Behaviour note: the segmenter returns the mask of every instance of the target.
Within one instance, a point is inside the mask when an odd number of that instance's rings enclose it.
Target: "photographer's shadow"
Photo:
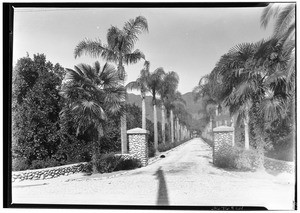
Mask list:
[[[159,181],[158,188],[157,202],[155,203],[158,205],[169,205],[168,192],[166,183],[163,170],[162,170],[160,166],[159,168],[154,174],[158,180]]]

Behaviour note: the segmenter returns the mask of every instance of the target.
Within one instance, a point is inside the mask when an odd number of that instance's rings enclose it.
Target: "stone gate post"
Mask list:
[[[133,155],[135,158],[140,160],[142,165],[142,166],[146,166],[148,163],[148,137],[149,131],[139,128],[135,128],[133,129],[127,131],[127,132],[129,144],[129,154]]]
[[[213,129],[213,142],[214,140],[213,147],[213,162],[215,165],[215,161],[219,158],[217,157],[221,156],[226,153],[227,150],[232,148],[233,144],[233,135],[234,129],[233,127],[225,126],[219,126]]]

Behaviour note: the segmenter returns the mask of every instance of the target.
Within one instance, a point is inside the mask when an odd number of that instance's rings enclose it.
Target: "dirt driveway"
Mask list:
[[[12,195],[13,193],[13,203],[64,204],[100,204],[123,205],[158,205],[213,206],[262,206],[270,209],[283,210],[294,209],[293,201],[295,192],[294,175],[282,174],[275,176],[268,174],[260,174],[253,172],[235,172],[222,170],[217,168],[212,165],[212,155],[211,148],[200,139],[196,138],[165,154],[165,158],[162,158],[146,167],[129,171],[120,171],[115,173],[86,176],[83,174],[77,174],[69,176],[46,180],[25,181],[13,184]]]

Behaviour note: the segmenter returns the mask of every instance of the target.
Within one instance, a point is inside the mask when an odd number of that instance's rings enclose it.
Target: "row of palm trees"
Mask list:
[[[127,153],[126,113],[124,107],[126,100],[126,89],[139,89],[141,93],[143,114],[142,124],[142,128],[146,129],[145,97],[147,92],[151,92],[154,115],[154,141],[156,152],[158,145],[157,116],[156,105],[161,103],[162,109],[162,127],[163,143],[165,143],[165,109],[170,110],[171,132],[172,143],[176,134],[176,140],[179,140],[180,135],[188,136],[188,129],[180,124],[178,118],[187,112],[182,108],[179,109],[178,105],[185,104],[180,94],[177,90],[179,79],[178,75],[174,72],[165,73],[161,67],[150,73],[149,69],[150,63],[146,59],[144,54],[139,49],[134,50],[134,45],[141,33],[148,32],[148,24],[146,18],[141,15],[125,23],[122,29],[112,26],[108,29],[107,36],[107,43],[103,45],[100,39],[93,40],[86,39],[78,43],[74,51],[75,58],[79,57],[85,54],[95,58],[101,57],[108,62],[113,62],[117,67],[117,71],[113,66],[105,63],[101,70],[99,62],[95,63],[94,67],[84,64],[73,67],[76,69],[66,69],[66,73],[61,90],[61,94],[67,100],[66,105],[60,116],[71,114],[78,123],[77,134],[83,132],[89,129],[94,136],[94,152],[93,159],[97,158],[96,153],[98,153],[97,142],[103,133],[102,126],[106,118],[106,113],[112,113],[121,112],[121,148],[122,153]],[[141,60],[144,60],[144,69],[141,70],[140,76],[135,82],[131,82],[125,87],[126,74],[124,65],[134,64]],[[173,124],[173,113],[176,108],[176,125]],[[173,130],[177,127],[175,133]],[[156,98],[160,95],[160,99]]]
[[[178,107],[186,104],[182,97],[180,92],[177,89],[179,81],[179,77],[177,73],[172,71],[166,73],[162,67],[158,68],[152,72],[149,71],[150,64],[148,63],[141,71],[139,76],[136,81],[129,82],[126,86],[130,90],[139,90],[141,94],[142,104],[142,128],[146,130],[146,110],[145,101],[146,93],[148,92],[152,95],[152,99],[154,123],[154,147],[157,152],[158,144],[157,116],[157,105],[159,104],[161,107],[162,119],[161,123],[162,131],[162,143],[165,144],[166,142],[166,133],[165,129],[166,119],[166,109],[168,112],[169,116],[171,143],[174,143],[174,138],[179,141],[189,136],[189,131],[186,126],[181,122],[179,122],[179,117],[185,113],[187,113],[184,107]],[[174,119],[174,111],[176,109],[175,114],[177,118]],[[176,125],[174,125],[174,120],[176,120]],[[157,99],[159,95],[160,99]],[[180,119],[181,121],[184,119]],[[176,133],[175,135],[174,130]]]
[[[213,105],[227,107],[234,119],[234,126],[238,122],[244,122],[245,138],[245,148],[249,150],[249,131],[250,114],[255,120],[254,126],[255,138],[258,148],[262,152],[264,144],[264,134],[265,124],[272,121],[289,117],[293,124],[293,114],[294,110],[295,90],[295,4],[271,4],[265,8],[261,17],[261,26],[266,28],[271,18],[275,18],[275,25],[273,35],[268,39],[253,43],[243,43],[235,46],[222,56],[211,73],[201,79],[198,85],[194,90],[197,99],[201,98],[209,108]]]

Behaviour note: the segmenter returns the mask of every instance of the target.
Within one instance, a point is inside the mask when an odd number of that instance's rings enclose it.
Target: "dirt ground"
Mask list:
[[[50,204],[87,204],[110,205],[170,205],[174,206],[178,205],[191,206],[260,206],[265,207],[270,210],[290,210],[294,209],[295,186],[295,175],[284,173],[273,175],[268,173],[228,171],[217,168],[212,164],[212,152],[210,147],[199,138],[194,138],[183,145],[165,154],[165,158],[161,158],[145,167],[129,171],[122,171],[106,174],[96,174],[88,176],[82,173],[45,180],[30,180],[14,183],[12,185],[12,203]]]

